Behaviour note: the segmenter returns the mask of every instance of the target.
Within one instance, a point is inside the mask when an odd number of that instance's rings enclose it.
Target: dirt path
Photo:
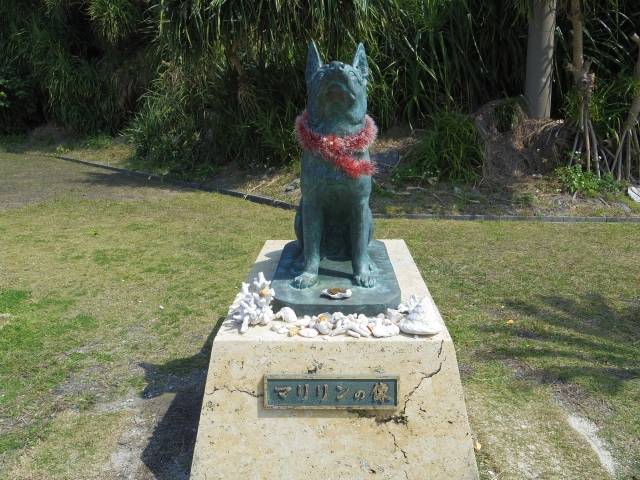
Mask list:
[[[90,199],[138,200],[162,197],[171,197],[186,189],[138,177],[131,177],[120,173],[69,162],[49,157],[41,156],[22,155],[0,152],[0,211],[21,207],[25,205],[49,200],[71,198]]]

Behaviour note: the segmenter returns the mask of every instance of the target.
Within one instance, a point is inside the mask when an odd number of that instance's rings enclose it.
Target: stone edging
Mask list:
[[[458,215],[444,214],[410,213],[399,215],[387,215],[378,213],[373,215],[374,218],[395,219],[399,218],[410,219],[441,220],[472,221],[518,221],[556,223],[640,223],[640,217],[572,216],[541,216],[476,214],[462,214]],[[295,210],[298,205],[260,195],[251,194],[236,190],[206,185],[201,183],[176,180],[168,180],[160,176],[143,172],[139,172],[95,162],[91,162],[62,156],[45,154],[45,156],[89,166],[110,170],[121,174],[153,180],[175,186],[222,194],[244,199],[254,203],[266,205],[287,210]]]

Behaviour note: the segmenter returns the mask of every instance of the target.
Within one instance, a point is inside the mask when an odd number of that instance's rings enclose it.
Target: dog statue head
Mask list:
[[[323,64],[314,41],[309,43],[305,75],[308,95],[307,104],[307,110],[309,117],[309,125],[312,130],[323,135],[331,134],[341,136],[353,134],[363,128],[367,109],[367,92],[368,64],[364,47],[361,42],[358,46],[351,65],[337,61],[333,61],[327,64]]]

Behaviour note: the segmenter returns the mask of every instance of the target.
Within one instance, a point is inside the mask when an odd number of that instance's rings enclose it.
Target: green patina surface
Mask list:
[[[366,288],[372,288],[376,282],[376,269],[368,254],[368,246],[373,236],[373,222],[369,202],[372,186],[371,175],[360,175],[354,178],[330,163],[315,152],[305,151],[301,163],[301,182],[302,200],[296,214],[295,225],[296,236],[303,251],[303,265],[291,285],[302,290],[314,286],[318,281],[318,270],[323,257],[337,254],[350,259],[353,265],[353,279],[356,284]],[[364,129],[367,106],[368,63],[363,45],[359,44],[351,65],[336,61],[324,65],[314,44],[310,42],[305,73],[308,95],[307,106],[309,126],[316,134],[323,135],[329,143],[332,138],[353,135]],[[369,161],[369,154],[367,150],[357,153],[361,161]]]
[[[396,308],[401,300],[401,294],[397,279],[384,244],[379,241],[372,241],[369,247],[369,256],[378,267],[376,284],[372,289],[354,285],[352,264],[350,260],[333,260],[326,258],[321,261],[318,276],[318,281],[314,286],[301,290],[290,285],[297,272],[295,264],[299,254],[299,248],[295,240],[284,247],[272,284],[275,291],[274,306],[276,310],[288,305],[299,315],[316,315],[324,312],[361,313],[372,316],[385,312],[387,308]],[[322,290],[333,288],[351,289],[353,293],[351,297],[346,299],[333,299],[322,296]]]
[[[265,376],[264,385],[265,396],[264,400],[265,408],[339,409],[394,409],[398,404],[398,378],[389,376],[381,377],[361,377],[355,376],[338,378],[334,377],[299,376],[291,375],[272,375]]]

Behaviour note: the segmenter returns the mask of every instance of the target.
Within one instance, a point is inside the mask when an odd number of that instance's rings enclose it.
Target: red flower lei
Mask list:
[[[297,117],[295,128],[297,140],[303,149],[319,154],[325,160],[332,163],[350,177],[355,178],[361,175],[372,175],[376,170],[375,164],[367,160],[360,160],[354,157],[354,153],[364,151],[374,142],[377,135],[377,128],[372,118],[366,114],[364,128],[356,134],[344,136],[328,135],[321,135],[314,132],[308,127],[308,114],[306,110]]]

